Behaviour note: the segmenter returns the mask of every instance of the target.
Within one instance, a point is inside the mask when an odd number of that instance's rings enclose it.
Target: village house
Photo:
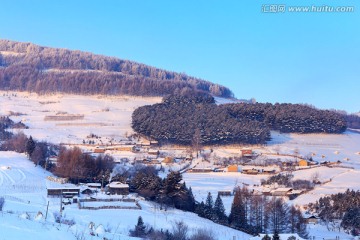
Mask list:
[[[275,189],[271,191],[271,195],[276,196],[286,196],[290,195],[293,189],[291,188],[278,188],[276,189]]]
[[[150,147],[151,146],[151,142],[146,140],[145,140],[141,142],[141,147]]]
[[[129,193],[129,186],[130,185],[119,182],[110,182],[112,183],[108,184],[108,192],[111,194],[124,195],[128,195]]]
[[[206,168],[196,167],[192,169],[191,168],[191,172],[213,172],[213,169],[211,168]]]
[[[60,197],[62,196],[66,198],[71,198],[75,196],[79,196],[80,192],[80,188],[70,188],[64,187],[66,188],[47,188],[47,196],[50,197]]]
[[[267,188],[262,190],[262,194],[266,196],[270,196],[271,194],[271,189]]]
[[[253,151],[250,149],[241,149],[241,153],[242,157],[253,157]]]
[[[105,147],[101,147],[100,146],[96,147],[93,151],[95,153],[105,153],[106,149]]]
[[[106,147],[106,150],[117,151],[123,151],[134,152],[136,147],[133,145],[117,145],[115,146],[110,146]]]
[[[150,141],[150,146],[158,146],[159,145],[158,141],[152,140],[154,141]]]
[[[150,155],[157,155],[155,156],[159,155],[160,152],[158,151],[160,150],[150,149],[148,151],[149,156]]]
[[[306,223],[309,224],[318,224],[319,220],[319,218],[313,215],[310,216],[305,218]]]

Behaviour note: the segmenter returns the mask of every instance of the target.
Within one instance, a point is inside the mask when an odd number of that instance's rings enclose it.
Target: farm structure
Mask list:
[[[62,196],[67,198],[71,198],[75,196],[79,196],[80,192],[80,188],[47,188],[47,195],[49,196],[56,197],[60,197]]]
[[[298,162],[298,166],[303,167],[305,167],[309,165],[307,161],[303,159],[302,159]]]
[[[129,186],[130,185],[119,182],[111,182],[108,186],[109,193],[111,194],[124,195],[128,195],[129,193]]]
[[[230,190],[220,190],[219,192],[218,190],[218,195],[221,196],[232,196],[232,191]]]

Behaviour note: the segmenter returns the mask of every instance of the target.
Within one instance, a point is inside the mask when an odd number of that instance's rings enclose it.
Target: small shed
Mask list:
[[[96,188],[100,189],[101,187],[101,183],[87,183],[86,186],[90,188]]]
[[[110,194],[124,195],[128,195],[129,193],[129,186],[130,185],[119,182],[111,182],[108,186],[108,187]]]
[[[174,161],[173,157],[167,156],[167,158],[166,156],[162,162],[165,163],[173,163]]]
[[[220,190],[219,192],[218,190],[218,195],[221,196],[231,196],[232,195],[232,191],[230,190]]]
[[[304,159],[302,159],[298,162],[298,166],[303,167],[308,166],[308,162]]]
[[[151,155],[157,155],[155,156],[159,155],[159,150],[151,149],[149,149],[148,154]]]
[[[159,144],[159,142],[154,140],[152,141],[150,141],[150,146],[158,146]]]
[[[253,151],[250,149],[241,149],[241,153],[243,157],[252,157],[253,155]]]
[[[229,165],[228,168],[228,172],[240,172],[240,167],[239,169],[238,165]]]

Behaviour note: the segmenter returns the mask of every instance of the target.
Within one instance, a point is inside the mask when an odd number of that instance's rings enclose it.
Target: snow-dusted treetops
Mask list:
[[[96,94],[117,95],[124,94],[142,96],[162,96],[167,94],[180,92],[185,89],[199,90],[211,93],[212,95],[224,97],[232,97],[233,93],[226,87],[180,73],[171,72],[131,61],[84,52],[53,48],[39,46],[31,43],[24,43],[5,40],[0,40],[0,89],[5,90],[15,90],[28,91],[40,93],[51,93],[56,92],[86,94]]]
[[[210,96],[203,93],[201,94],[189,93],[184,95],[172,95],[164,98],[162,103],[141,107],[135,110],[132,117],[132,127],[137,132],[165,143],[191,144],[195,145],[202,144],[222,144],[237,143],[258,144],[264,143],[270,138],[270,130],[276,130],[287,133],[341,133],[345,131],[347,126],[345,116],[336,112],[327,110],[319,110],[308,106],[297,104],[282,104],[258,103],[254,104],[242,103],[216,105],[214,99]]]

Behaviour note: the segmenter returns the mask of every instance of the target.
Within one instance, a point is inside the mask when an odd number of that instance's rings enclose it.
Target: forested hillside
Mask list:
[[[108,57],[85,52],[62,49],[43,47],[30,43],[23,43],[6,40],[0,40],[0,89],[5,90],[21,90],[42,93],[62,92],[66,93],[89,94],[108,94],[112,95],[123,94],[147,96],[160,96],[172,93],[181,93],[181,91],[190,89],[208,92],[216,96],[227,97],[231,97],[233,94],[228,88],[180,73],[171,72],[131,61]]]
[[[223,144],[236,143],[257,144],[265,143],[270,137],[270,130],[276,130],[287,133],[343,133],[346,129],[346,121],[343,115],[331,111],[314,109],[308,106],[297,104],[264,104],[260,103],[252,104],[242,103],[232,104],[216,105],[212,97],[203,93],[192,93],[190,92],[182,96],[178,95],[165,97],[162,103],[149,106],[144,106],[135,110],[132,117],[132,127],[137,132],[165,143],[173,143],[189,145],[208,144]]]

